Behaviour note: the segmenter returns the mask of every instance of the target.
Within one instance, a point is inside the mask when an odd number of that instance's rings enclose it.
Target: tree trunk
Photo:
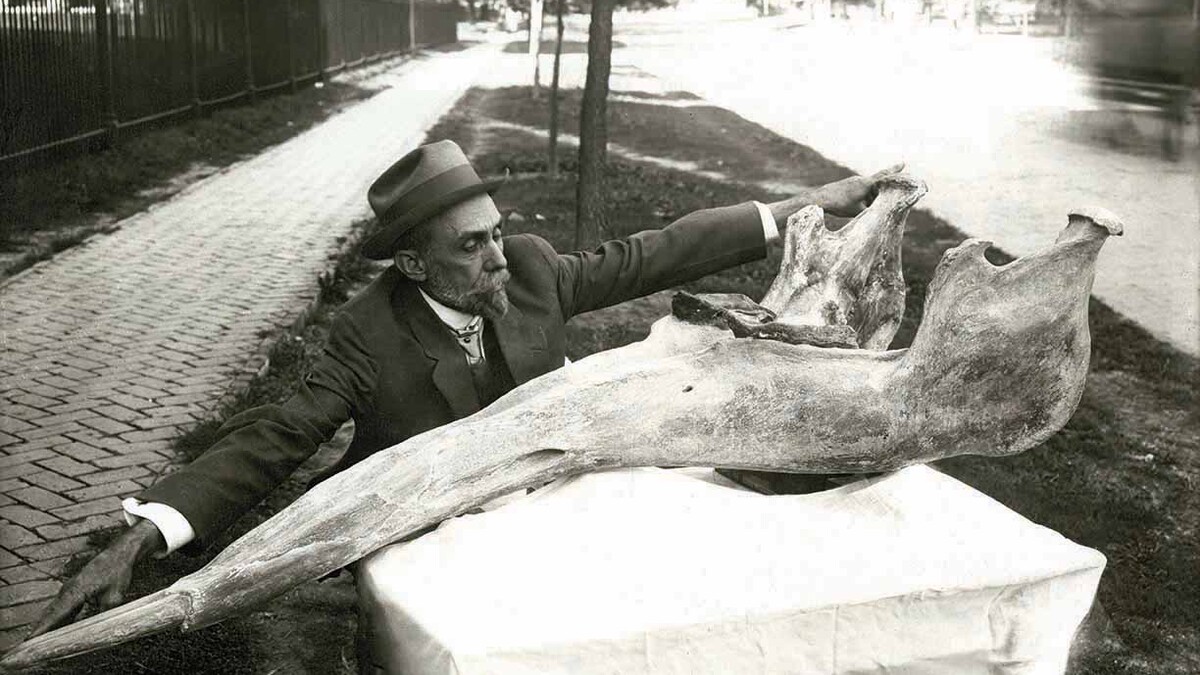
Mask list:
[[[1068,37],[1079,37],[1083,35],[1082,24],[1082,17],[1078,0],[1066,0],[1064,10],[1064,21],[1063,34]]]
[[[560,81],[560,66],[564,29],[564,10],[565,0],[556,0],[556,40],[550,94],[548,165],[548,173],[551,178],[556,178],[558,174],[558,146],[559,104],[558,98]]]
[[[529,25],[529,51],[533,68],[533,79],[532,98],[537,99],[540,95],[540,57],[541,37],[543,22],[543,16],[544,0],[531,0],[530,4]]]
[[[604,196],[604,167],[606,159],[607,132],[606,127],[606,106],[611,65],[613,0],[593,0],[589,32],[587,72],[580,113],[579,177],[577,186],[576,229],[575,245],[579,250],[597,245],[605,229]]]
[[[408,4],[409,8],[407,15],[408,30],[409,36],[409,53],[415,52],[416,46],[416,32],[415,9],[417,0],[409,0]]]

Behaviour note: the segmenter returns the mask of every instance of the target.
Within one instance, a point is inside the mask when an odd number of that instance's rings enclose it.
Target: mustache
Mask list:
[[[483,293],[492,293],[501,290],[505,287],[511,276],[506,268],[497,272],[481,275],[473,286],[472,291]]]

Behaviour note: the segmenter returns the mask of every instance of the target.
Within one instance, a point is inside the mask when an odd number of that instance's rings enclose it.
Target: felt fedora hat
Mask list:
[[[368,189],[368,200],[377,220],[377,230],[362,245],[362,254],[369,258],[379,260],[391,257],[400,237],[418,224],[456,204],[476,195],[493,192],[505,181],[504,177],[483,182],[471,166],[465,154],[454,141],[444,140],[419,147],[406,155],[386,170]]]

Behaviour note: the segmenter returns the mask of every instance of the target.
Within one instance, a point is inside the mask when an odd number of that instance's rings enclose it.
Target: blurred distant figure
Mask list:
[[[1098,5],[1099,0],[1076,0],[1092,3],[1084,6],[1084,32],[1088,56],[1088,67],[1094,77],[1094,94],[1104,103],[1123,107],[1131,112],[1146,110],[1156,113],[1163,121],[1162,145],[1164,153],[1171,157],[1179,157],[1186,128],[1192,119],[1200,69],[1200,29],[1193,19],[1191,3],[1184,0],[1139,0],[1111,6]]]

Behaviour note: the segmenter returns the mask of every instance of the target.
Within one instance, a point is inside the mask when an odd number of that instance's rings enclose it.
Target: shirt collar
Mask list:
[[[480,317],[449,307],[439,302],[430,296],[422,289],[418,286],[419,293],[442,322],[448,326],[456,330],[463,330],[470,326],[480,319]]]

